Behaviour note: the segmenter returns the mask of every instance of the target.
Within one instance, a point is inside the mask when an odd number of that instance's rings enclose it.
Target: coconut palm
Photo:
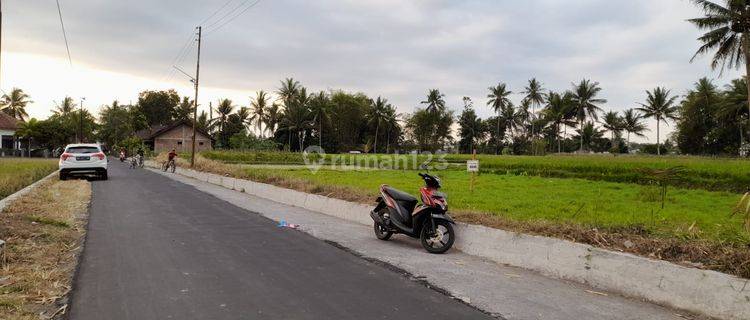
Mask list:
[[[523,130],[524,136],[528,136],[528,132],[529,132],[528,128],[533,125],[532,113],[530,110],[531,104],[529,100],[523,99],[521,103],[516,110],[514,117],[514,120],[517,121],[518,126]]]
[[[330,101],[328,97],[325,92],[321,91],[313,96],[310,100],[310,104],[309,108],[313,116],[313,123],[317,125],[319,140],[319,145],[322,149],[323,143],[323,125],[330,120],[329,111],[330,113]]]
[[[386,106],[385,113],[384,122],[386,129],[386,154],[390,154],[390,143],[391,139],[390,136],[392,129],[400,127],[398,122],[400,117],[402,117],[402,114],[396,112],[396,108],[389,104]]]
[[[646,91],[647,95],[646,103],[640,103],[642,107],[636,108],[640,111],[644,113],[644,117],[651,117],[657,120],[657,154],[660,155],[660,124],[663,120],[665,124],[670,120],[676,120],[679,107],[673,105],[678,96],[670,96],[670,91],[665,88],[658,87],[650,91]]]
[[[741,123],[746,119],[750,118],[750,112],[747,107],[747,103],[748,91],[746,79],[733,79],[730,84],[726,85],[725,96],[718,110],[717,115],[721,120],[736,120],[739,127],[740,143],[743,144],[745,139],[743,131],[744,129]]]
[[[289,149],[291,152],[291,138],[293,133],[296,132],[297,136],[298,144],[300,151],[303,151],[304,142],[303,137],[306,129],[310,128],[312,115],[308,107],[309,99],[305,88],[300,88],[297,95],[289,100],[281,118],[280,126],[280,130],[288,131]]]
[[[243,124],[243,126],[248,125],[246,126],[250,126],[252,125],[251,118],[251,112],[249,108],[243,106],[238,109],[235,114],[237,115],[238,122]]]
[[[531,129],[531,133],[533,139],[536,135],[534,123],[536,119],[536,108],[540,106],[545,102],[545,98],[546,94],[544,92],[545,90],[540,82],[534,78],[529,80],[528,85],[522,93],[525,95],[523,100],[530,104],[532,110],[530,119],[532,124]]]
[[[633,134],[640,137],[645,137],[643,132],[648,130],[646,126],[642,121],[643,117],[637,110],[633,109],[628,109],[624,111],[623,122],[623,129],[627,134],[627,145],[630,150],[630,135]]]
[[[747,1],[733,0],[725,0],[723,6],[707,0],[691,0],[704,11],[705,16],[687,20],[698,28],[707,31],[698,39],[702,44],[691,59],[691,63],[698,56],[714,51],[711,65],[713,69],[719,68],[723,71],[725,67],[730,68],[739,68],[745,64],[745,77],[750,77],[750,12]],[[750,95],[747,104],[748,111],[750,114]],[[750,82],[746,82],[746,86],[750,86]],[[750,116],[748,121],[750,125]]]
[[[33,102],[29,100],[30,96],[25,93],[22,89],[14,87],[9,94],[4,94],[0,100],[0,111],[4,112],[12,117],[22,121],[24,121],[28,115],[25,109],[28,104]]]
[[[265,117],[264,122],[266,129],[271,135],[275,135],[276,130],[277,126],[280,122],[282,113],[280,106],[276,103],[272,103],[265,111]]]
[[[67,96],[62,100],[62,103],[58,104],[54,110],[52,112],[56,115],[66,115],[73,111],[77,106],[77,105],[71,97]]]
[[[623,120],[620,116],[617,111],[610,111],[605,114],[603,118],[603,122],[602,126],[611,133],[611,141],[614,148],[614,146],[616,136],[619,136],[624,127]]]
[[[488,88],[490,92],[487,96],[488,100],[486,104],[491,107],[498,114],[497,123],[497,137],[501,136],[500,135],[501,119],[500,113],[504,110],[510,107],[511,113],[513,109],[511,101],[508,97],[512,92],[508,90],[505,83],[500,83],[496,86]],[[500,146],[500,142],[498,138],[496,142],[497,143],[496,154],[498,153]]]
[[[38,135],[39,127],[39,122],[34,117],[28,121],[19,123],[18,129],[15,134],[19,137],[27,139],[27,155],[30,156],[31,148],[32,141],[34,136]]]
[[[598,82],[592,82],[588,79],[584,79],[578,84],[573,84],[573,99],[576,110],[576,117],[580,125],[579,131],[583,131],[584,122],[589,118],[596,120],[598,119],[598,112],[602,110],[597,104],[601,104],[606,103],[606,99],[597,98],[597,96],[602,90]],[[582,138],[580,141],[580,150],[583,151],[584,142]]]
[[[300,83],[292,78],[287,78],[281,82],[281,87],[277,91],[278,96],[282,103],[285,107],[297,96],[301,87]]]
[[[577,129],[577,132],[581,141],[584,141],[587,146],[590,146],[592,142],[603,137],[604,133],[600,129],[596,127],[594,123],[588,120],[580,129]]]
[[[269,98],[266,92],[261,90],[256,93],[256,97],[251,101],[252,112],[252,116],[249,120],[255,123],[261,138],[265,137],[264,136],[264,131],[262,126],[266,120],[266,111],[268,104]]]
[[[550,92],[547,96],[547,103],[543,111],[542,110],[544,117],[548,119],[550,123],[554,127],[556,139],[558,143],[558,153],[561,153],[561,126],[574,126],[576,122],[572,121],[575,114],[575,108],[573,102],[572,94],[569,92],[562,94],[554,92]]]
[[[212,120],[218,122],[220,132],[223,132],[229,116],[233,111],[235,107],[230,99],[221,99],[216,108],[218,115],[218,117]]]
[[[434,112],[441,111],[445,109],[445,105],[444,94],[440,93],[439,89],[430,89],[427,96],[426,100],[419,103],[427,105],[426,110],[429,112]]]
[[[375,101],[371,101],[371,106],[367,115],[368,121],[369,126],[375,126],[374,147],[373,149],[374,153],[377,153],[377,140],[379,135],[379,131],[381,124],[385,122],[388,115],[388,111],[391,107],[387,100],[378,96]]]

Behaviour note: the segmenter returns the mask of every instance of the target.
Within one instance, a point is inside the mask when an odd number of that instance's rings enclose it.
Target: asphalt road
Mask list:
[[[109,167],[109,181],[93,181],[93,193],[87,237],[80,267],[74,284],[69,319],[327,319],[488,319],[485,314],[383,267],[366,261],[299,231],[279,227],[272,221],[200,191],[193,187],[144,170],[130,170],[122,163],[112,161]]]

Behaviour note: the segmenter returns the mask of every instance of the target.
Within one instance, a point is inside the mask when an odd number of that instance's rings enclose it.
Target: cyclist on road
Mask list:
[[[173,149],[169,152],[168,157],[168,162],[170,162],[174,163],[174,158],[177,157],[177,154],[175,149]]]

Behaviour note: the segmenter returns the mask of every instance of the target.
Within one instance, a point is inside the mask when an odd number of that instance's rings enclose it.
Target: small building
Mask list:
[[[0,149],[13,150],[20,150],[20,143],[19,139],[16,139],[15,134],[18,128],[19,121],[11,116],[3,112],[0,112]]]
[[[179,121],[170,125],[154,127],[150,129],[142,130],[136,133],[136,136],[140,138],[150,149],[157,153],[168,151],[174,149],[178,152],[190,152],[192,147],[192,137],[193,131],[192,122],[186,121]],[[196,132],[196,152],[212,150],[212,140],[207,132],[199,129]]]

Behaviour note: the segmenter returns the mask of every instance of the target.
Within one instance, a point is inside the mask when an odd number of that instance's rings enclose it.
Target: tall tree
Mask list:
[[[440,92],[439,89],[430,89],[426,98],[427,99],[419,103],[427,105],[426,110],[429,112],[434,112],[441,111],[445,109],[445,102],[444,98],[446,96]]]
[[[528,81],[528,85],[527,85],[522,93],[524,94],[524,99],[531,107],[530,121],[532,122],[531,131],[532,138],[535,138],[536,132],[534,123],[537,117],[536,108],[540,106],[545,103],[545,90],[542,85],[536,78],[533,78]]]
[[[558,153],[562,152],[561,133],[561,127],[566,126],[574,126],[576,122],[572,121],[575,115],[575,106],[573,100],[572,94],[569,92],[562,94],[554,92],[550,92],[547,96],[547,103],[543,111],[544,117],[548,119],[550,124],[554,126],[555,136],[558,146]]]
[[[374,143],[373,152],[377,154],[377,144],[381,126],[386,120],[388,109],[391,107],[387,100],[378,96],[376,100],[372,100],[367,116],[368,120],[368,124],[371,128],[375,126]]]
[[[225,129],[227,126],[229,118],[233,111],[235,106],[233,104],[232,100],[228,99],[221,99],[216,108],[218,115],[214,120],[218,124],[219,128],[219,135],[226,137],[225,141],[220,140],[220,142],[225,142],[220,146],[225,147],[228,142],[228,136],[225,132]]]
[[[676,141],[681,152],[692,154],[709,154],[715,151],[716,144],[711,136],[712,129],[717,126],[715,114],[717,109],[726,101],[734,99],[731,93],[723,94],[712,81],[704,77],[698,80],[679,105],[679,116],[681,120],[677,123],[676,130]],[[739,95],[740,108],[746,112],[745,104],[747,103],[746,95]],[[739,87],[740,92],[747,92],[747,89],[743,81]],[[734,90],[728,89],[730,93]],[[727,99],[723,98],[726,94]]]
[[[189,97],[183,97],[180,103],[176,106],[174,110],[173,119],[179,121],[192,121],[193,113],[194,106],[193,101],[191,101]]]
[[[77,106],[77,105],[71,97],[67,96],[65,96],[61,103],[56,105],[56,107],[53,111],[52,110],[53,114],[62,115],[67,114],[73,111]]]
[[[304,148],[304,138],[305,130],[311,127],[311,120],[312,116],[309,107],[309,95],[308,97],[305,87],[299,89],[297,95],[287,101],[288,104],[284,110],[283,116],[280,123],[281,129],[287,132],[288,138],[289,150],[292,151],[292,141],[291,137],[295,134],[297,135],[297,145],[300,152],[302,152]]]
[[[629,150],[631,146],[630,143],[630,135],[633,134],[640,137],[645,137],[643,132],[648,130],[642,119],[644,118],[637,110],[633,109],[628,109],[624,111],[623,122],[623,129],[627,134],[627,145]]]
[[[40,123],[37,119],[33,118],[28,121],[20,123],[18,128],[15,134],[19,137],[27,139],[27,155],[30,156],[31,149],[33,138],[39,134]]]
[[[301,88],[300,83],[292,78],[287,78],[281,81],[281,86],[278,88],[277,93],[278,96],[284,106],[287,107],[290,102],[297,96]]]
[[[14,87],[9,94],[4,94],[0,100],[0,111],[4,112],[9,115],[19,120],[24,121],[28,116],[26,109],[27,105],[32,102],[29,95],[25,93],[22,89]]]
[[[602,125],[606,130],[610,132],[612,145],[614,148],[615,142],[616,137],[620,135],[620,133],[624,128],[623,118],[619,114],[617,111],[610,111],[605,113],[603,117],[603,123]]]
[[[485,135],[484,125],[482,119],[478,117],[472,105],[470,100],[464,99],[464,108],[458,119],[459,131],[459,151],[463,153],[471,153],[478,148],[475,146],[482,140]]]
[[[99,120],[100,126],[98,132],[98,139],[111,148],[121,144],[120,143],[124,140],[131,137],[135,132],[132,126],[132,121],[129,119],[131,114],[126,107],[122,106],[115,100],[111,105],[103,107],[99,112]]]
[[[724,101],[721,102],[716,112],[717,120],[724,122],[730,122],[735,121],[737,124],[739,135],[739,140],[740,144],[743,144],[745,140],[744,128],[748,128],[750,131],[750,125],[746,127],[743,127],[743,122],[750,118],[750,110],[746,109],[747,104],[748,90],[746,78],[732,80],[732,82],[726,86],[725,97]]]
[[[264,131],[262,127],[266,120],[266,113],[268,105],[269,98],[266,92],[261,90],[256,93],[256,97],[251,101],[252,113],[250,120],[254,122],[259,133],[261,138],[265,137],[264,136]]]
[[[602,110],[597,104],[601,104],[606,103],[606,99],[598,98],[597,97],[602,90],[598,82],[593,82],[587,79],[583,79],[579,84],[573,84],[573,99],[575,103],[576,111],[576,117],[580,125],[580,131],[583,131],[584,121],[589,118],[596,120],[598,119],[598,112]],[[583,151],[584,142],[582,138],[580,141],[580,150]]]
[[[745,67],[745,78],[750,77],[750,9],[748,9],[748,2],[743,0],[724,0],[723,6],[707,0],[691,0],[704,11],[705,16],[687,20],[701,30],[707,31],[698,39],[702,44],[691,59],[691,63],[698,56],[714,51],[711,65],[713,69],[719,68],[723,71],[725,67],[739,69],[744,63]],[[747,104],[748,111],[750,114],[750,95]],[[750,92],[750,81],[746,81],[746,85]],[[748,117],[748,125],[750,128],[750,117]]]
[[[489,106],[498,114],[497,123],[497,136],[500,136],[501,122],[501,112],[509,107],[512,112],[512,103],[508,97],[512,92],[508,90],[505,83],[500,83],[496,86],[488,88],[490,92],[487,96],[488,99],[487,104]],[[495,153],[498,154],[500,149],[500,141],[496,141],[497,144]]]
[[[264,122],[267,132],[268,130],[272,136],[276,133],[277,126],[280,122],[282,113],[280,106],[276,103],[272,103],[265,111],[265,117]]]
[[[138,104],[137,106],[140,112],[145,116],[146,122],[149,127],[154,127],[160,125],[168,125],[172,123],[175,110],[180,102],[180,97],[175,90],[168,90],[166,91],[144,91],[139,94]]]
[[[319,140],[319,145],[322,149],[323,145],[323,129],[324,125],[330,122],[330,100],[328,96],[325,92],[321,91],[311,97],[309,107],[311,112],[313,116],[313,122],[315,126]]]
[[[668,120],[676,120],[678,109],[674,104],[674,103],[678,96],[670,96],[670,91],[664,88],[658,87],[650,91],[646,91],[647,95],[646,103],[641,103],[642,107],[636,108],[640,111],[644,113],[644,117],[651,117],[657,120],[657,154],[660,155],[660,124],[663,120],[666,124]]]

